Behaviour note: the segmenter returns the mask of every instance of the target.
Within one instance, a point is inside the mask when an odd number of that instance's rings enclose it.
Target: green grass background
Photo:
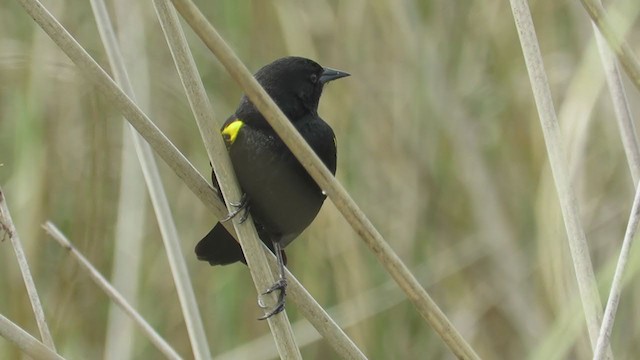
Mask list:
[[[250,1],[220,0],[196,3],[251,70],[284,55],[300,55],[351,73],[352,77],[328,85],[321,101],[320,114],[335,130],[338,143],[338,178],[383,235],[478,353],[486,359],[590,358],[566,237],[532,95],[508,2],[391,0],[355,1]],[[39,227],[47,218],[56,223],[105,276],[111,274],[115,257],[127,259],[130,254],[113,252],[118,207],[123,120],[115,110],[13,0],[0,5],[0,181],[24,245],[58,351],[69,359],[101,359],[105,350],[109,300],[67,254]],[[579,2],[533,1],[531,7],[564,138],[571,174],[602,295],[606,302],[613,261],[617,258],[632,201],[633,186],[593,40],[590,22]],[[389,276],[328,200],[314,224],[287,249],[290,269],[325,309],[354,300],[357,308],[371,313],[345,329],[365,353],[375,359],[453,358],[445,346],[395,286],[388,286]],[[270,332],[266,323],[255,321],[260,314],[249,273],[243,265],[213,268],[195,258],[192,247],[217,221],[161,160],[161,170],[213,354],[222,354]],[[148,91],[143,109],[188,159],[208,178],[208,160],[150,1],[129,3],[131,12],[119,12],[108,2],[119,30],[132,26],[124,41],[138,41],[135,57],[126,51],[135,88]],[[137,308],[186,359],[192,356],[184,322],[153,212],[149,203],[145,207]],[[9,241],[0,243],[0,312],[34,334],[38,332]],[[234,111],[242,92],[195,35],[185,29],[219,122]],[[624,291],[613,334],[613,351],[618,359],[633,359],[640,351],[640,286],[635,275]],[[107,63],[88,1],[48,1],[43,2],[103,67]],[[640,5],[634,0],[617,1],[615,18],[636,21],[627,38],[638,53],[640,32],[636,18]],[[136,329],[132,357],[149,360],[161,356]],[[322,339],[302,348],[304,358],[321,360],[336,356]],[[0,339],[0,359],[20,358],[15,346]],[[640,115],[637,90],[626,84],[634,116]],[[292,321],[301,320],[293,303],[286,308]],[[630,271],[634,276],[640,264],[637,256],[632,259]],[[337,318],[340,323],[353,314],[345,312]],[[371,296],[370,290],[382,286],[386,289]]]

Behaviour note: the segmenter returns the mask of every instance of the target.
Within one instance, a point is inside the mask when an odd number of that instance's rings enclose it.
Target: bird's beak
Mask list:
[[[338,70],[326,67],[325,66],[319,80],[321,84],[324,84],[337,79],[345,77],[350,76],[350,74],[343,71]]]

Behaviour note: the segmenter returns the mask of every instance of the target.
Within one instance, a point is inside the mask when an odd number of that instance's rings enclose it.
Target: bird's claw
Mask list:
[[[243,212],[239,222],[244,223],[247,219],[249,215],[249,203],[247,194],[243,192],[242,198],[241,196],[240,202],[229,202],[230,207],[231,206],[236,208],[229,213],[226,217],[220,220],[220,222],[226,222],[236,217],[239,213]]]
[[[278,298],[277,302],[271,311],[266,314],[257,320],[264,320],[269,318],[283,311],[285,307],[285,303],[287,282],[285,278],[281,278],[259,296],[258,301],[258,305],[263,309],[269,308],[262,301],[261,295],[262,296],[269,294],[275,291],[279,291]]]
[[[11,239],[13,235],[12,231],[11,230],[8,225],[4,224],[1,220],[0,222],[0,241],[2,241],[2,242],[7,238]]]

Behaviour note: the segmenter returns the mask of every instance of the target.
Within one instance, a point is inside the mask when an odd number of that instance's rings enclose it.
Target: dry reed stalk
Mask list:
[[[630,216],[620,252],[619,257],[610,291],[594,353],[593,359],[603,359],[606,355],[606,351],[610,346],[610,339],[621,294],[623,276],[629,257],[630,250],[637,228],[640,209],[640,188],[637,184],[640,179],[640,148],[634,123],[626,93],[618,67],[617,59],[608,47],[606,40],[600,33],[596,24],[592,23],[600,54],[614,110],[633,183],[636,184],[636,194],[634,199]],[[602,4],[598,1],[593,2],[602,8]]]
[[[19,235],[11,217],[5,197],[5,195],[0,187],[0,225],[8,235],[15,253],[21,273],[28,295],[40,334],[43,343],[54,352],[56,352],[55,345],[48,327],[42,306],[31,272]]]
[[[0,315],[0,335],[10,342],[14,344],[30,357],[37,360],[64,360],[64,358],[57,354],[44,344],[39,341],[15,324],[1,314]]]
[[[111,282],[133,306],[137,306],[141,294],[140,287],[142,264],[142,253],[145,231],[145,223],[148,207],[144,179],[137,156],[131,156],[136,150],[128,124],[123,124],[121,132],[122,146],[120,150],[120,173],[115,228],[113,239],[114,247],[110,278]],[[149,60],[145,45],[147,37],[144,23],[138,20],[143,18],[142,3],[120,0],[113,2],[115,25],[122,54],[125,59],[130,77],[135,88],[137,102],[142,109],[149,109],[150,82],[147,75]],[[135,341],[133,321],[114,304],[110,303],[106,330],[104,360],[125,360],[133,358]],[[118,254],[127,254],[119,257]]]
[[[200,314],[184,257],[181,250],[179,237],[152,150],[148,143],[129,125],[138,157],[156,216],[164,244],[188,332],[193,352],[196,359],[210,359],[211,355]],[[90,0],[100,35],[109,59],[116,81],[130,98],[135,99],[135,95],[126,70],[109,17],[105,4],[102,0]]]
[[[242,195],[225,145],[222,138],[217,130],[219,126],[214,117],[214,113],[201,81],[181,28],[178,17],[170,1],[154,0],[154,6],[164,34],[173,58],[212,165],[221,190],[230,212],[233,208],[232,203],[239,203]],[[233,223],[255,285],[258,295],[275,283],[275,278],[270,270],[265,253],[262,251],[261,242],[257,234],[254,223],[250,220],[243,223],[239,217],[234,217]],[[301,359],[300,351],[295,341],[286,311],[267,319],[270,328],[281,358],[292,359]],[[275,301],[276,293],[269,295]]]
[[[125,117],[136,129],[176,174],[216,217],[221,218],[226,217],[227,209],[221,202],[216,192],[188,161],[153,123],[130,99],[97,63],[38,1],[32,0],[20,0],[21,5],[34,20],[60,48],[79,68],[89,80],[95,83],[109,101],[122,112]],[[331,336],[339,333],[338,327],[335,323],[302,286],[298,280],[285,268],[289,285],[289,297],[295,304],[310,303],[311,307],[300,307],[301,312],[313,323],[315,328],[322,334]],[[275,258],[264,245],[263,250],[269,254],[270,264],[275,267]],[[235,231],[231,225],[227,224],[226,229],[235,236]]]
[[[153,328],[131,305],[118,290],[113,287],[91,263],[87,258],[74,247],[68,239],[53,223],[48,221],[43,226],[46,232],[61,246],[68,251],[72,256],[82,267],[87,272],[89,276],[122,311],[126,313],[155,346],[161,352],[169,359],[181,359],[181,357]]]
[[[602,315],[602,305],[599,295],[586,237],[580,220],[577,201],[567,173],[567,165],[559,127],[556,116],[539,46],[528,5],[526,0],[510,0],[512,11],[525,60],[539,116],[556,189],[561,206],[577,281],[592,348],[595,348]]]
[[[631,212],[613,279],[605,311],[603,320],[595,348],[593,359],[598,360],[605,358],[607,350],[610,346],[610,337],[619,303],[623,285],[623,277],[629,257],[631,247],[637,231],[638,224],[640,220],[640,186],[637,186]]]
[[[602,4],[599,0],[580,0],[593,22],[598,28],[614,53],[616,54],[618,59],[623,66],[627,74],[640,92],[640,63],[633,50],[627,42],[619,36],[618,28],[610,20]]]
[[[421,314],[449,347],[456,356],[467,359],[480,358],[454,327],[445,315],[379,233],[342,186],[333,176],[282,112],[275,104],[232,50],[224,41],[192,1],[182,0],[172,0],[177,10],[223,65],[227,71],[238,83],[255,106],[265,117],[275,131],[336,206],[377,257],[380,262],[405,292]]]

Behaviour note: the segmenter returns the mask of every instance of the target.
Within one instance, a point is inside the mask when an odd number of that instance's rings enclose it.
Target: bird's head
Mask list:
[[[325,84],[333,80],[348,76],[346,72],[324,67],[309,59],[298,57],[283,57],[263,67],[254,75],[256,79],[272,98],[289,119],[295,119],[310,113],[316,115],[320,97]],[[249,106],[253,111],[257,111],[244,95],[242,101],[241,108]]]

